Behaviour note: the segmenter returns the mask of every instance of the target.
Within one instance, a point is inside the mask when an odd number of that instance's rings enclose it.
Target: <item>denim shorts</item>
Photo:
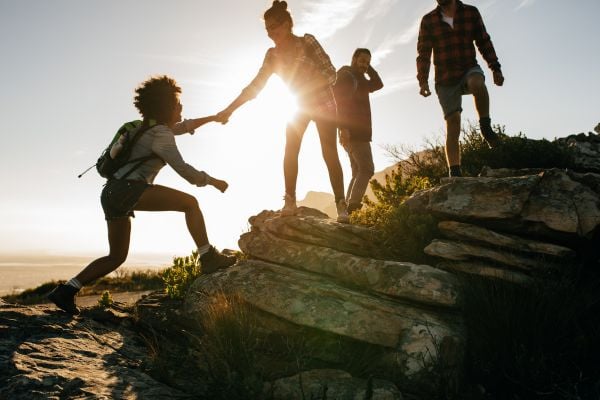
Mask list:
[[[101,196],[101,204],[107,221],[127,217],[135,217],[133,210],[145,189],[151,185],[143,181],[123,180],[112,179],[107,182],[102,191]]]
[[[467,85],[467,78],[473,74],[480,74],[484,77],[484,73],[480,66],[475,66],[467,71],[458,83],[454,85],[442,85],[436,84],[435,87],[438,98],[444,114],[444,119],[455,112],[462,112],[462,95],[471,94],[468,90]]]

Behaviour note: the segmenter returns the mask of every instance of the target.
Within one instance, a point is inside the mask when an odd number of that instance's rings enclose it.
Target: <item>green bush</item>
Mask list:
[[[98,306],[102,308],[106,308],[110,307],[113,303],[114,302],[112,297],[109,291],[107,290],[103,292],[101,296],[98,300]]]
[[[210,398],[217,399],[256,399],[261,398],[264,376],[264,369],[261,365],[260,356],[267,344],[265,335],[260,333],[258,329],[258,324],[252,312],[239,296],[220,293],[211,298],[211,303],[203,313],[201,323],[203,331],[203,337],[198,341],[203,362],[207,365],[211,379],[209,387]]]
[[[201,264],[197,252],[193,252],[192,255],[184,257],[175,257],[173,260],[173,265],[162,272],[161,277],[165,285],[165,291],[170,298],[177,299],[182,299],[193,281],[201,274]]]
[[[387,176],[385,185],[372,180],[371,185],[376,201],[365,200],[365,207],[359,211],[352,213],[351,218],[353,223],[375,227],[375,235],[374,242],[378,244],[383,255],[393,259],[421,263],[430,259],[421,251],[434,238],[437,231],[437,221],[431,215],[413,213],[403,203],[406,198],[416,191],[431,187],[429,179],[415,176],[404,178],[401,171],[397,169]]]

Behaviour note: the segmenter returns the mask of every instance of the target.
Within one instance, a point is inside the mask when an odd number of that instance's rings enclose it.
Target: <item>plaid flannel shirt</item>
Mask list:
[[[421,22],[417,46],[417,78],[420,85],[427,83],[430,69],[432,50],[434,60],[436,84],[449,85],[457,83],[470,68],[477,66],[476,54],[473,42],[475,42],[481,54],[492,71],[500,71],[500,66],[493,45],[484,25],[481,15],[476,7],[464,4],[457,0],[457,6],[453,28],[443,21],[441,6],[437,8],[424,16]]]
[[[331,62],[330,58],[313,35],[305,34],[304,37],[297,37],[294,51],[284,53],[276,48],[271,48],[267,51],[262,65],[256,76],[242,92],[242,96],[246,101],[255,98],[265,86],[268,79],[274,73],[280,76],[297,96],[301,107],[308,110],[335,114],[336,108],[332,87],[336,80],[336,71]]]

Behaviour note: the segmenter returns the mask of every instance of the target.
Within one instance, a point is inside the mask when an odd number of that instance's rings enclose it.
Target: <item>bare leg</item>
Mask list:
[[[167,187],[159,185],[155,185],[146,189],[143,193],[135,207],[135,210],[144,211],[173,211],[184,212],[187,227],[197,247],[201,247],[209,243],[204,220],[197,201],[192,195]]]
[[[109,246],[109,255],[100,258],[93,261],[78,274],[75,278],[84,286],[95,280],[108,274],[116,269],[126,260],[129,248],[131,225],[130,217],[107,221]]]
[[[308,117],[303,114],[299,114],[293,121],[289,123],[286,129],[286,142],[284,160],[284,169],[285,189],[286,193],[294,197],[295,197],[298,172],[298,158],[303,135],[308,125],[309,121]]]
[[[343,173],[340,162],[337,149],[337,131],[335,122],[331,121],[319,120],[316,123],[319,134],[322,151],[322,154],[328,169],[330,179],[336,202],[345,199],[344,192],[343,177]]]
[[[457,111],[457,112],[450,114],[446,119],[447,130],[446,139],[446,147],[445,147],[448,166],[460,165],[461,162],[460,155],[459,139],[460,133],[461,113]]]
[[[468,92],[473,94],[476,108],[479,116],[479,118],[484,118],[489,117],[489,96],[487,88],[484,81],[484,77],[480,73],[475,73],[468,76],[467,81],[467,88]]]

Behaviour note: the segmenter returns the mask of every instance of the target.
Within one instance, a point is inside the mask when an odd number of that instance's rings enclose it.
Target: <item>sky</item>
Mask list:
[[[98,198],[104,181],[93,170],[79,180],[77,175],[92,164],[123,122],[139,118],[132,101],[135,86],[152,75],[169,74],[182,85],[183,116],[191,118],[215,114],[227,105],[256,74],[267,49],[272,46],[261,18],[271,2],[259,0],[222,0],[211,2],[184,0],[0,0],[0,115],[2,123],[2,144],[0,148],[0,254],[102,255],[107,251],[106,226]],[[600,0],[473,0],[469,3],[479,8],[496,49],[506,80],[503,87],[494,87],[488,66],[480,59],[489,86],[492,122],[506,126],[507,134],[523,133],[531,139],[549,139],[592,130],[600,120],[600,46],[597,40],[600,36]],[[375,168],[380,171],[393,163],[383,148],[387,145],[404,145],[419,150],[428,139],[443,137],[444,122],[436,95],[424,98],[419,95],[415,67],[417,33],[421,17],[436,6],[434,0],[288,0],[297,34],[312,33],[320,42],[337,68],[348,64],[355,47],[371,48],[374,64],[386,87],[372,96]],[[239,235],[249,229],[247,219],[265,209],[279,209],[283,202],[283,155],[286,121],[293,107],[293,96],[275,75],[258,98],[239,109],[226,125],[212,123],[176,140],[186,162],[231,184],[225,195],[211,187],[196,188],[165,166],[155,182],[194,194],[202,208],[211,242],[219,248],[236,248]],[[194,247],[181,213],[139,213],[133,221],[130,255],[153,254],[158,262],[190,253]],[[315,128],[312,123],[305,135],[301,151],[297,195],[301,200],[308,191],[332,192]],[[477,120],[471,97],[463,97],[463,119]],[[350,172],[347,155],[339,148],[347,184]]]

